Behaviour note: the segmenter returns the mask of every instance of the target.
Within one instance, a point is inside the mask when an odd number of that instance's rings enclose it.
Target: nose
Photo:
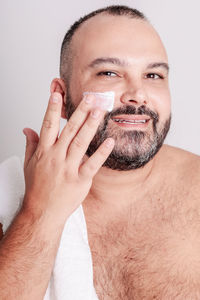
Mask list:
[[[143,86],[139,84],[134,84],[134,86],[132,85],[126,88],[126,90],[122,95],[120,99],[121,103],[129,105],[133,104],[134,105],[140,106],[141,105],[147,105],[148,101],[147,94]]]

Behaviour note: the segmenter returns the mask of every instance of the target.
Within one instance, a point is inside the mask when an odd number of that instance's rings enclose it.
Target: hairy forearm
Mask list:
[[[38,300],[43,299],[47,288],[61,236],[64,225],[65,222],[62,222],[52,216],[45,214],[46,215],[35,216],[29,212],[21,211],[16,217],[0,243],[0,299],[4,300],[7,299],[11,300],[20,299]]]

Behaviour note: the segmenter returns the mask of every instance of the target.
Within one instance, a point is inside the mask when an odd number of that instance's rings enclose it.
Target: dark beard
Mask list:
[[[104,166],[114,170],[119,170],[123,171],[137,169],[146,165],[156,154],[160,149],[163,144],[169,130],[171,122],[171,114],[162,126],[158,133],[157,125],[159,120],[159,115],[144,106],[140,106],[137,110],[133,105],[128,105],[121,108],[118,108],[109,113],[106,113],[103,123],[99,126],[97,131],[87,150],[86,154],[90,157],[96,151],[106,138],[111,137],[115,139],[115,145],[113,150],[103,165]],[[113,128],[112,119],[115,116],[120,114],[143,115],[147,115],[151,118],[149,122],[152,122],[152,131],[148,132],[136,130],[125,130],[118,128]],[[70,96],[67,96],[66,113],[68,120],[76,108],[71,101]]]

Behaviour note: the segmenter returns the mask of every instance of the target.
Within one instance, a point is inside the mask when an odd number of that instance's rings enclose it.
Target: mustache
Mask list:
[[[158,114],[150,109],[143,105],[138,108],[135,107],[131,105],[127,105],[127,106],[122,107],[114,109],[114,110],[108,113],[107,112],[106,118],[107,120],[112,118],[117,115],[123,114],[132,115],[146,115],[153,119],[154,123],[154,124],[158,122],[159,118]]]

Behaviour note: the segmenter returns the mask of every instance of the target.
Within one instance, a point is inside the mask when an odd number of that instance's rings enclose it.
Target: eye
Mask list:
[[[148,73],[146,76],[146,78],[155,79],[164,79],[164,77],[163,76],[156,73]]]
[[[117,75],[117,74],[111,71],[103,71],[98,73],[97,72],[97,76],[103,76],[112,77],[116,77]]]

